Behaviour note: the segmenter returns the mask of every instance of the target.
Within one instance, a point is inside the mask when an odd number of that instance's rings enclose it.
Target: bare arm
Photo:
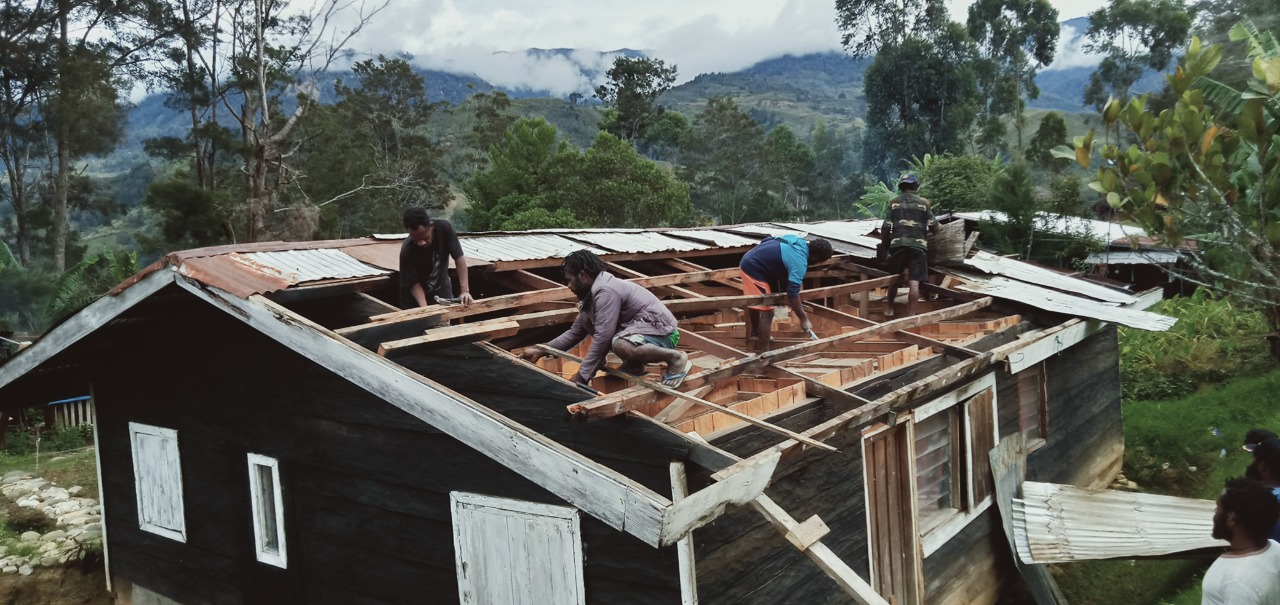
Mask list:
[[[787,298],[788,307],[792,310],[796,317],[800,319],[802,328],[806,331],[812,330],[812,324],[805,311],[801,299],[797,296],[789,296]]]
[[[460,292],[459,296],[464,307],[470,306],[474,300],[469,291],[469,273],[465,254],[454,258],[457,276],[460,288]]]
[[[424,307],[428,306],[425,293],[421,284],[422,283],[414,283],[410,290],[412,296],[419,307]]]

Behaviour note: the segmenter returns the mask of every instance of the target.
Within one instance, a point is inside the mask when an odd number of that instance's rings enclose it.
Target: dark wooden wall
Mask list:
[[[1110,327],[1046,361],[1048,405],[1048,436],[1046,444],[1030,456],[1028,479],[1093,486],[1109,481],[1119,469],[1123,451],[1116,331]],[[830,579],[751,508],[735,508],[715,522],[695,532],[700,598],[703,603],[844,603],[849,601]],[[833,454],[811,451],[784,461],[766,493],[800,521],[818,513],[832,530],[824,542],[865,579],[869,569],[860,430],[848,431],[831,443],[841,450]],[[1002,585],[1019,581],[996,507],[992,505],[923,562],[927,604],[995,603]],[[1004,369],[996,369],[1000,436],[1017,432],[1016,381]],[[774,436],[749,429],[717,441],[716,445],[745,457],[777,441]],[[803,430],[842,411],[820,403],[780,422],[794,430]],[[911,375],[859,391],[865,396],[874,397],[921,376]],[[955,361],[941,358],[923,368],[925,373],[938,371]],[[983,350],[1001,344],[1012,336],[1003,336],[974,347]]]
[[[458,601],[449,501],[451,490],[565,505],[561,500],[495,462],[281,346],[206,303],[192,300],[173,321],[138,322],[94,371],[111,571],[118,582],[132,582],[184,603],[450,603]],[[668,485],[666,465],[672,453],[633,436],[631,444],[617,436],[627,431],[625,423],[571,427],[563,421],[565,387],[543,376],[516,382],[494,373],[510,362],[487,360],[472,349],[421,357],[409,363],[467,395],[515,409],[561,428],[553,437],[584,450],[606,450],[612,434],[628,453],[610,464],[643,477],[647,483]],[[586,590],[590,603],[679,603],[675,550],[656,549],[582,514]],[[178,429],[188,541],[183,544],[138,529],[128,428],[131,421]],[[246,455],[248,451],[278,458],[284,497],[289,569],[283,570],[255,561],[250,515]]]

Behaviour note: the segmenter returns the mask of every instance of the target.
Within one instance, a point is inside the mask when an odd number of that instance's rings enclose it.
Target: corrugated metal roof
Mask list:
[[[797,223],[774,223],[778,226],[799,231],[805,231],[811,235],[831,240],[836,240],[856,244],[873,249],[879,244],[879,240],[867,236],[879,227],[882,221],[876,220],[858,220],[856,221],[829,221],[811,224]]]
[[[1118,291],[1096,283],[1063,274],[1035,265],[1014,259],[1001,257],[985,252],[979,251],[970,258],[966,259],[964,263],[987,273],[1005,276],[1016,280],[1050,288],[1067,293],[1083,295],[1102,301],[1120,304],[1127,304],[1137,301],[1137,297],[1127,293]]]
[[[527,234],[463,236],[460,240],[465,256],[492,262],[506,262],[555,258],[563,257],[574,251],[586,248],[597,254],[608,254],[608,250],[603,250],[577,242],[556,234],[546,233],[544,234]]]
[[[1181,260],[1181,255],[1177,252],[1166,250],[1140,250],[1136,251],[1107,251],[1090,254],[1084,261],[1091,264],[1140,265],[1164,265],[1175,264]]]
[[[228,255],[236,260],[265,273],[277,275],[293,284],[297,284],[332,279],[347,279],[387,275],[390,271],[368,265],[339,250],[331,249],[314,249],[312,250],[292,250]]]
[[[1193,550],[1226,546],[1226,542],[1212,538],[1215,502],[1160,495],[1113,491],[1092,492],[1078,487],[1035,482],[1022,482],[1023,498],[1013,500],[1013,518],[1014,540],[1020,561],[1030,564],[1060,563],[1084,560],[1166,555]]]
[[[687,240],[667,236],[657,232],[646,231],[642,232],[576,232],[569,235],[573,240],[582,241],[618,253],[647,253],[704,250],[716,247]]]
[[[783,227],[775,224],[767,223],[757,223],[722,227],[721,230],[736,233],[742,233],[762,237],[777,237],[785,235],[808,236],[808,229],[799,229]]]
[[[692,239],[721,247],[734,247],[749,246],[758,243],[760,238],[752,237],[747,237],[726,231],[711,229],[691,229],[687,230],[675,230],[666,232],[669,236]]]
[[[998,276],[961,272],[950,269],[941,270],[961,279],[958,289],[1022,303],[1048,311],[1081,317],[1085,317],[1151,331],[1166,331],[1176,323],[1177,319],[1159,314],[1125,308],[1116,304],[1104,303],[1032,284]]]
[[[1036,212],[1036,230],[1053,233],[1070,234],[1086,233],[1107,243],[1129,243],[1147,235],[1146,231],[1135,226],[1044,212]],[[984,220],[1004,223],[1007,219],[1005,213],[987,210],[978,212],[958,212],[953,215],[967,220],[978,221]]]

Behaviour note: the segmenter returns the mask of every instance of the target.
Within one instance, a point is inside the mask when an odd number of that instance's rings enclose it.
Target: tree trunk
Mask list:
[[[68,13],[70,9],[67,0],[59,0],[59,19],[60,35],[58,49],[60,68],[57,93],[60,98],[56,102],[60,106],[55,131],[55,143],[57,150],[54,196],[54,214],[52,238],[54,269],[58,274],[66,270],[66,245],[68,226],[67,206],[70,163],[70,126],[68,122],[71,114],[67,102],[69,84],[66,79],[67,62],[69,58]]]

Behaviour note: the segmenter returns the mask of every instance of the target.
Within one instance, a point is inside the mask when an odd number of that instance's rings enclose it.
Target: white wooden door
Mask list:
[[[451,495],[456,560],[461,604],[467,605],[585,605],[580,524],[577,509],[459,492]]]

